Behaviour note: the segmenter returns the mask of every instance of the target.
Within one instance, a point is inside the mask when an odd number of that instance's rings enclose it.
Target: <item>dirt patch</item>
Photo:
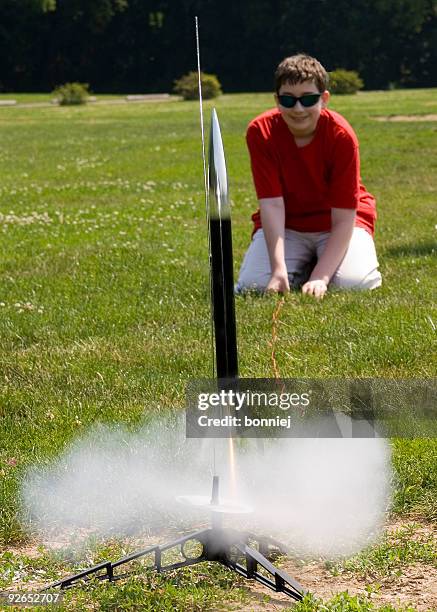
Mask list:
[[[437,114],[427,114],[425,115],[394,115],[374,117],[374,120],[378,121],[387,122],[433,122],[437,121]]]
[[[371,594],[371,601],[378,605],[391,605],[397,607],[412,605],[417,611],[428,612],[437,610],[437,569],[426,565],[416,564],[403,569],[401,576],[391,576],[381,580],[359,580],[350,575],[332,576],[321,564],[315,563],[300,568],[288,561],[283,567],[288,573],[296,578],[309,591],[319,598],[328,600],[336,594],[346,591],[351,595],[367,595],[366,586],[370,585],[378,591]],[[292,602],[289,598],[281,594],[268,595],[268,590],[256,584],[249,589],[254,601],[239,610],[249,610],[253,612],[271,612],[288,608]]]
[[[353,575],[333,576],[322,566],[318,564],[299,570],[287,564],[285,568],[289,573],[293,573],[302,584],[317,597],[329,599],[337,593],[347,591],[351,594],[366,595],[366,588],[368,584],[376,587],[379,591],[372,595],[372,601],[381,605],[388,604],[401,607],[410,604],[415,606],[418,611],[437,610],[437,570],[427,565],[416,564],[402,569],[402,576],[390,576],[386,578],[373,580],[370,578],[363,580],[356,579]]]
[[[380,606],[389,604],[395,607],[411,605],[418,611],[423,612],[437,611],[437,568],[427,564],[417,563],[402,567],[399,571],[383,577],[357,577],[353,572],[346,572],[337,576],[332,575],[323,561],[314,561],[303,565],[288,559],[281,567],[316,597],[327,600],[339,593],[346,591],[351,595],[367,595],[366,587],[370,586],[377,591],[371,594],[371,601]],[[291,606],[292,602],[287,596],[280,594],[270,595],[271,591],[256,583],[249,586],[249,592],[254,601],[240,609],[252,612],[271,612],[285,609]],[[411,539],[415,539],[429,536],[437,538],[437,526],[424,523],[420,524],[416,523]],[[387,532],[391,533],[404,528],[410,523],[403,521],[397,521],[387,526]]]

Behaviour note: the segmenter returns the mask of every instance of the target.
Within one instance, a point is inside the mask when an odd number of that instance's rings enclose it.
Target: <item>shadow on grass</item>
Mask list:
[[[425,243],[397,245],[383,249],[384,256],[394,257],[392,258],[407,256],[422,256],[431,255],[437,252],[437,243],[430,241]]]

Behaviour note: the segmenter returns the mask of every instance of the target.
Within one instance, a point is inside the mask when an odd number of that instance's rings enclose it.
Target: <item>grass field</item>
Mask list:
[[[18,487],[27,465],[47,462],[95,422],[122,422],[133,429],[159,413],[184,407],[187,379],[211,376],[211,353],[207,250],[198,110],[197,103],[172,101],[150,104],[38,108],[0,108],[0,419],[0,541],[4,548],[26,544],[27,537],[19,522]],[[339,376],[430,377],[436,374],[436,261],[437,121],[375,121],[380,116],[437,114],[436,90],[363,92],[355,96],[332,97],[331,107],[347,116],[360,138],[363,181],[378,200],[377,247],[384,286],[373,294],[331,292],[321,304],[294,293],[289,295],[282,311],[275,356],[282,376],[331,377]],[[85,594],[75,593],[71,609],[90,598],[108,611],[120,597],[126,609],[161,610],[202,610],[232,596],[245,599],[224,570],[199,570],[193,586],[191,573],[181,573],[169,582],[158,577],[148,590],[138,578],[129,581],[122,587],[109,585]],[[256,205],[243,133],[249,120],[273,103],[269,94],[225,95],[215,102],[222,127],[233,206],[235,272],[251,237],[250,215]],[[434,440],[393,441],[397,478],[393,512],[400,516],[413,514],[421,520],[437,520],[437,446]],[[241,377],[272,377],[271,330],[276,298],[239,298],[236,303]],[[17,572],[30,581],[37,570],[46,572],[45,579],[69,570],[46,553],[32,562],[20,553],[3,552],[9,571],[0,571],[0,587],[9,589]],[[342,595],[345,603],[331,602],[325,609],[312,602],[294,610],[373,610],[370,602],[355,603]],[[436,551],[424,554],[426,563],[436,566]],[[207,118],[212,104],[204,104]]]
[[[14,101],[18,104],[39,104],[43,103],[48,104],[53,102],[54,97],[54,93],[12,93],[8,94],[4,93],[0,93],[0,102]],[[117,99],[121,97],[114,94],[97,95],[98,101],[107,101]],[[91,91],[91,96],[93,96]]]

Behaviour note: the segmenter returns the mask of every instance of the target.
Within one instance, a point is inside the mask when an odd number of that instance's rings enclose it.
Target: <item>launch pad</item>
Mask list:
[[[211,527],[191,533],[169,543],[152,546],[125,556],[114,562],[106,561],[48,585],[42,590],[48,590],[58,587],[65,589],[75,585],[93,580],[103,580],[114,581],[127,577],[131,574],[118,569],[136,560],[149,557],[147,567],[160,573],[205,562],[217,562],[230,569],[247,579],[253,580],[277,592],[281,592],[298,601],[303,599],[306,590],[283,570],[274,566],[268,557],[287,554],[285,547],[271,537],[261,537],[251,533],[222,527],[222,520],[225,515],[248,514],[253,510],[249,507],[229,502],[221,503],[219,496],[219,479],[214,475],[213,482],[212,495],[210,499],[203,496],[180,496],[178,502],[197,508],[203,508],[209,510],[211,517]],[[165,562],[167,556],[172,559],[179,557],[179,561]]]

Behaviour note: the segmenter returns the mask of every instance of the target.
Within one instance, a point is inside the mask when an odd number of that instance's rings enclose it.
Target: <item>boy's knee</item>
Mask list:
[[[378,269],[376,269],[364,276],[357,274],[342,275],[336,274],[331,280],[331,284],[336,287],[345,289],[364,290],[371,290],[380,287],[382,283],[382,278]]]

